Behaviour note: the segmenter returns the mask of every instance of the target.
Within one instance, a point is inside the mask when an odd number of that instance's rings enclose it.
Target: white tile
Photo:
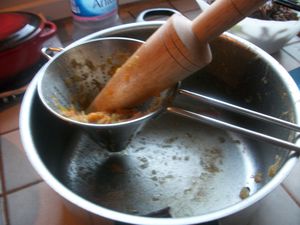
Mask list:
[[[8,195],[8,207],[10,223],[13,225],[91,225],[90,217],[88,213],[84,211],[78,211],[75,213],[71,210],[65,206],[65,201],[45,183],[40,183],[12,194]]]
[[[298,61],[300,62],[300,42],[299,42],[292,44],[288,45],[283,48],[284,50],[285,51],[293,57]]]
[[[299,206],[300,206],[300,159],[292,171],[282,184],[285,189]]]
[[[284,51],[282,50],[281,50],[278,52],[271,55],[288,71],[292,70],[300,66],[300,63],[297,61],[292,57]]]
[[[300,42],[300,37],[298,36],[296,36],[292,38],[287,44],[287,45],[292,44],[299,42]]]
[[[265,198],[261,202],[261,204],[256,212],[253,217],[249,225],[300,225],[300,209],[297,205],[289,196],[281,186],[279,186]]]
[[[140,0],[119,0],[119,4],[121,5],[135,2],[138,2]]]
[[[2,152],[3,167],[3,171],[5,183],[6,191],[9,191],[29,184],[35,182],[42,180],[40,177],[35,171],[28,160],[21,144],[20,139],[19,130],[11,132],[1,136],[0,139],[0,148]]]

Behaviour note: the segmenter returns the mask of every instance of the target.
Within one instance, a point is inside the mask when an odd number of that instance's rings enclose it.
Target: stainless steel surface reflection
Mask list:
[[[271,192],[286,177],[299,158],[292,152],[287,152],[278,147],[246,138],[229,132],[200,124],[169,114],[163,114],[144,128],[131,143],[125,151],[120,153],[109,153],[103,150],[79,129],[64,123],[46,110],[37,96],[36,79],[27,91],[23,102],[21,116],[21,134],[23,145],[32,164],[46,182],[61,195],[71,202],[93,213],[113,220],[136,224],[157,224],[161,225],[180,224],[193,224],[211,221],[233,214],[253,204]],[[269,55],[247,42],[232,35],[227,34],[211,44],[214,57],[212,64],[188,78],[182,84],[182,88],[197,92],[299,124],[299,92],[296,85],[285,70]],[[177,96],[174,102],[175,106],[219,117],[223,117],[240,125],[245,125],[258,131],[263,131],[286,140],[293,140],[298,133],[241,118],[230,113],[217,111],[213,108],[205,106],[185,96]],[[107,36],[119,36],[146,39],[161,23],[149,23],[122,25],[123,26],[102,31],[87,37],[80,41]],[[152,211],[158,210],[170,205],[173,218],[158,218],[142,216]],[[268,175],[268,168],[280,157],[279,170],[273,178]],[[250,188],[250,196],[242,201],[239,196],[240,190],[244,187]],[[253,177],[258,173],[262,173],[262,181],[258,184]]]

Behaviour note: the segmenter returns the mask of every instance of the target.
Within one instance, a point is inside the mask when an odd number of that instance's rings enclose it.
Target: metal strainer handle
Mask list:
[[[41,53],[49,60],[52,59],[54,53],[56,52],[60,52],[64,50],[63,48],[59,47],[44,47],[41,49]]]
[[[300,147],[293,143],[268,135],[261,133],[245,128],[234,125],[202,114],[196,113],[183,109],[175,107],[167,107],[167,111],[184,117],[202,122],[220,128],[233,131],[241,134],[246,135],[258,140],[264,141],[287,149],[297,151],[295,152],[300,153]],[[247,109],[218,100],[199,94],[186,90],[178,89],[178,93],[182,94],[208,104],[240,114],[257,119],[267,122],[273,125],[281,126],[296,131],[300,131],[300,126],[271,116],[254,111]]]

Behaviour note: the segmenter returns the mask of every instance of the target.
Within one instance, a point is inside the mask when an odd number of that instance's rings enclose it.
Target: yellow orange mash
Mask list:
[[[141,115],[142,117],[142,113],[134,109],[126,110],[120,110],[116,112],[112,113],[104,112],[96,112],[86,113],[83,111],[79,111],[77,110],[73,107],[72,107],[68,109],[62,109],[61,112],[63,115],[71,119],[81,122],[91,123],[100,124],[110,124],[115,123],[122,122],[140,117]]]

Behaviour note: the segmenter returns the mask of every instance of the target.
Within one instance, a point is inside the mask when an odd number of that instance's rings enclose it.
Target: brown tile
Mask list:
[[[0,161],[1,159],[0,164],[0,196],[1,198],[3,194],[2,181],[3,183],[2,178],[3,169],[2,164],[3,166],[2,162],[1,147],[0,150]],[[0,140],[0,145],[1,143],[1,138]]]
[[[128,23],[132,23],[135,22],[135,19],[129,12],[122,10],[119,11],[119,16],[122,24]]]
[[[18,104],[5,109],[7,110],[0,111],[0,134],[6,133],[13,130],[17,129],[19,126],[19,118],[20,104]]]
[[[186,12],[195,10],[199,10],[199,6],[197,2],[195,1],[197,0],[184,0],[186,1],[180,0],[169,0],[170,4],[176,9],[181,12],[185,13]]]
[[[41,180],[40,176],[35,172],[27,158],[20,141],[19,130],[11,132],[1,136],[1,143],[0,147],[2,152],[3,167],[3,171],[6,191],[10,191],[14,189],[22,187]]]
[[[111,221],[105,218],[101,217],[97,215],[91,215],[92,225],[113,225],[115,224]]]
[[[8,208],[9,218],[12,225],[91,225],[89,214],[85,211],[79,210],[74,211],[69,209],[65,204],[65,200],[64,200],[46,184],[43,182],[38,184],[14,193],[9,195],[8,196]]]
[[[63,44],[65,46],[71,43],[73,38],[72,36],[73,34],[73,24],[72,17],[67,17],[69,18],[66,18],[54,21],[58,29],[57,30],[57,35],[59,39]]]

